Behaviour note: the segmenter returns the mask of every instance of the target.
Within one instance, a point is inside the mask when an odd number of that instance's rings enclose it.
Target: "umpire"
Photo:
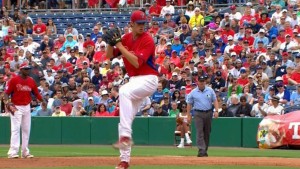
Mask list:
[[[188,95],[187,100],[187,111],[189,114],[193,108],[194,112],[194,116],[197,135],[197,146],[199,150],[197,156],[200,157],[206,157],[208,156],[207,152],[208,148],[210,134],[211,128],[212,117],[218,118],[218,104],[217,100],[216,95],[213,89],[207,86],[206,85],[206,78],[203,76],[199,76],[198,79],[198,87],[192,90],[190,94]],[[213,114],[213,104],[216,111]]]

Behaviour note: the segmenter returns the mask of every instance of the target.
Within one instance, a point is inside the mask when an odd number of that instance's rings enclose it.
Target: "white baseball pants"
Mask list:
[[[157,76],[153,75],[144,75],[140,76],[137,76],[131,77],[129,82],[121,87],[119,91],[120,113],[119,133],[119,137],[127,137],[131,138],[132,136],[132,124],[135,117],[138,111],[139,106],[142,104],[142,100],[146,97],[147,97],[153,94],[157,89],[158,84],[158,80]],[[130,159],[131,148],[127,148],[129,149],[120,149],[120,155],[121,161],[125,161],[129,163]]]
[[[28,148],[30,132],[31,124],[31,113],[30,104],[29,104],[25,106],[14,106],[18,109],[17,110],[12,117],[12,115],[10,116],[11,122],[11,133],[10,148],[8,152],[8,155],[15,155],[19,154],[20,140],[20,127],[22,130],[22,154],[25,155],[29,154],[29,150]]]

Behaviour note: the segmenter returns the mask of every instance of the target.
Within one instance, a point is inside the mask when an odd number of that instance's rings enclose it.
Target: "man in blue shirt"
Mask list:
[[[290,99],[290,105],[292,106],[296,105],[300,105],[300,85],[297,86],[297,91],[293,92]]]
[[[206,157],[208,156],[207,152],[208,148],[210,133],[211,129],[212,117],[213,115],[216,119],[218,116],[218,108],[219,110],[218,102],[216,98],[216,95],[213,89],[207,86],[206,85],[206,79],[204,76],[200,76],[197,83],[198,87],[192,90],[190,94],[188,95],[187,100],[187,112],[190,113],[192,109],[193,111],[194,109],[194,114],[196,130],[197,134],[197,146],[199,150],[198,153],[197,157]],[[213,105],[215,110],[213,113]]]

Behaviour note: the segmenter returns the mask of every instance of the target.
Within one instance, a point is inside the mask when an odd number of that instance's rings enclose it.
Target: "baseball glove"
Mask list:
[[[10,102],[6,104],[7,111],[13,115],[14,115],[14,114],[17,110],[17,109],[13,103]]]
[[[183,123],[183,119],[179,117],[176,119],[176,123],[180,125]]]
[[[111,46],[115,46],[117,43],[121,41],[121,36],[120,32],[118,28],[114,28],[112,29],[107,31],[102,37],[105,42]]]

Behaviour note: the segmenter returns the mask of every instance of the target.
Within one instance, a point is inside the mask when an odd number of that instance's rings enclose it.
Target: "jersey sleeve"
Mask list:
[[[8,83],[7,87],[5,91],[6,94],[9,95],[13,92],[15,84],[15,78],[12,78]]]
[[[154,58],[154,54],[155,48],[154,42],[152,38],[149,37],[151,36],[146,36],[148,37],[144,39],[146,40],[141,41],[142,43],[142,45],[141,45],[139,50],[135,52],[135,55],[138,57],[138,61],[140,67],[144,62],[145,64],[149,58],[149,57],[153,56]]]

